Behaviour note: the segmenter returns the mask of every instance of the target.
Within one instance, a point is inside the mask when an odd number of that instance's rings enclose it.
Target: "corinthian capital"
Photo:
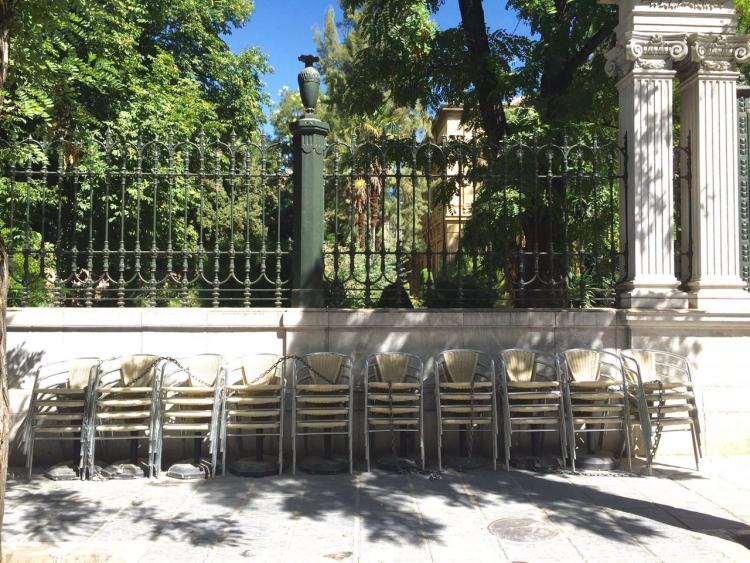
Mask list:
[[[690,73],[698,71],[711,72],[732,72],[736,71],[737,64],[750,60],[750,37],[741,35],[719,34],[693,34],[688,37],[689,55],[680,66],[683,73]]]
[[[635,70],[654,71],[672,70],[674,63],[681,61],[688,56],[688,50],[687,35],[681,34],[660,35],[662,34],[646,35],[631,33],[624,36],[623,41],[607,53],[605,70],[609,76],[620,78]]]

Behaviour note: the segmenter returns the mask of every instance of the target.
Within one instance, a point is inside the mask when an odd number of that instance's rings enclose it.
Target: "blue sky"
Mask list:
[[[316,27],[322,28],[326,10],[333,5],[340,20],[341,14],[336,0],[255,0],[255,10],[248,24],[235,30],[226,40],[234,52],[239,52],[250,46],[256,46],[266,53],[275,72],[264,77],[268,92],[274,102],[278,101],[279,90],[285,85],[296,89],[296,77],[301,65],[297,60],[298,55],[305,53],[315,53],[315,45],[313,39],[313,32]],[[518,24],[515,14],[505,9],[505,0],[489,0],[484,2],[486,21],[491,30],[502,28],[513,32]],[[455,26],[461,20],[457,0],[446,0],[435,19],[441,29]],[[521,32],[528,31],[519,25],[516,31]]]

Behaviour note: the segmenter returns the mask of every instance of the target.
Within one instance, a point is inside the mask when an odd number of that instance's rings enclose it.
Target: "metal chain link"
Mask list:
[[[660,423],[662,411],[662,409],[665,405],[664,391],[665,391],[663,382],[659,380],[654,380],[646,384],[649,385],[657,385],[659,392],[659,397],[656,406],[656,428],[653,437],[653,441],[650,455],[652,459],[655,457],[660,441],[662,435],[663,427]],[[647,414],[650,418],[650,414],[648,411],[648,404],[646,404]]]
[[[312,367],[302,356],[294,355],[284,355],[286,356],[281,356],[267,369],[257,378],[262,379],[274,371],[282,363],[290,359],[300,362],[315,375],[330,385],[336,384],[335,383]]]

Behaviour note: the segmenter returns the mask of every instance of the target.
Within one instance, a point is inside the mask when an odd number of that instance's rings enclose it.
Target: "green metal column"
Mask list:
[[[293,268],[291,301],[292,307],[324,307],[323,269],[324,217],[324,161],[327,136],[330,130],[328,124],[320,120],[315,114],[320,82],[319,72],[311,65],[319,59],[309,55],[298,57],[307,66],[299,73],[298,81],[305,112],[304,116],[290,125],[293,138],[294,227]]]
[[[740,274],[743,280],[750,283],[750,187],[749,153],[750,131],[748,131],[748,123],[750,115],[750,85],[738,85],[737,93],[738,97],[738,142],[739,184],[740,224]]]

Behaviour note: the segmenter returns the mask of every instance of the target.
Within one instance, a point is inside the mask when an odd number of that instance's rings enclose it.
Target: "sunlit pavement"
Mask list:
[[[652,477],[598,476],[481,470],[465,473],[395,475],[382,472],[332,476],[288,475],[255,479],[232,477],[186,482],[169,479],[124,481],[54,482],[38,476],[30,483],[12,478],[8,485],[3,539],[5,560],[12,561],[328,561],[533,561],[556,560],[618,561],[750,561],[750,519],[750,458],[706,459],[699,474],[689,469],[690,458],[660,459]]]

